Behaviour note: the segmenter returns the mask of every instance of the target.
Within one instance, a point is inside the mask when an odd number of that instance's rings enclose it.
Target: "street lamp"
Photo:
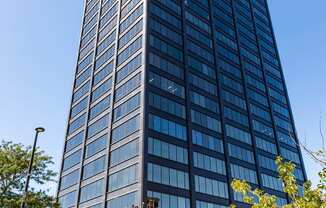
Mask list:
[[[31,160],[30,159],[29,164],[27,176],[25,185],[24,194],[23,200],[21,204],[21,208],[26,208],[26,201],[28,193],[29,183],[31,175],[32,169],[33,164],[34,156],[36,149],[37,140],[39,133],[41,133],[45,131],[46,130],[42,127],[37,127],[35,130],[35,136],[34,143],[32,151]]]

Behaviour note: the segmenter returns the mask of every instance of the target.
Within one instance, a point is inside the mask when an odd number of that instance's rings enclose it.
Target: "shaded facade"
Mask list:
[[[306,178],[300,151],[296,144],[297,137],[267,4],[264,0],[86,0],[77,65],[67,129],[58,193],[58,197],[63,207],[122,208],[140,207],[146,197],[160,198],[159,207],[166,208],[225,208],[232,202],[244,206],[241,195],[233,193],[230,184],[233,178],[247,180],[251,184],[277,196],[279,205],[286,203],[287,197],[282,191],[282,183],[278,180],[274,160],[277,154],[297,164],[296,175],[301,185]]]

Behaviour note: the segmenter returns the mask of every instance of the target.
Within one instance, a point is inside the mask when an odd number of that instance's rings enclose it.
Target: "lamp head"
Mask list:
[[[45,131],[46,130],[42,127],[38,127],[34,130],[38,133],[40,133]]]

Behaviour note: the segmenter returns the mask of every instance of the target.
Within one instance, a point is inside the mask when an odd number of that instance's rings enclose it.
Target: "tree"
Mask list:
[[[32,148],[29,146],[25,146],[21,144],[16,144],[12,142],[2,141],[0,144],[0,207],[19,208],[23,197],[23,193],[27,171],[32,152]],[[32,170],[31,181],[36,186],[41,186],[53,181],[57,174],[48,167],[53,164],[52,157],[45,154],[45,152],[37,148],[35,153]],[[35,208],[53,207],[58,205],[53,203],[55,199],[47,194],[48,190],[45,191],[40,189],[30,188],[27,198],[27,206]]]
[[[326,169],[325,166],[319,174],[320,180],[316,187],[313,187],[310,181],[304,182],[304,189],[303,193],[299,193],[299,189],[294,175],[295,165],[291,162],[285,162],[281,157],[277,157],[276,161],[275,161],[278,167],[277,170],[280,178],[283,182],[283,191],[288,195],[292,202],[282,207],[285,208],[326,208]],[[246,181],[238,180],[233,180],[231,185],[235,192],[241,193],[243,196],[243,201],[246,203],[251,204],[253,208],[276,208],[280,207],[276,204],[277,199],[275,196],[265,193],[259,189],[252,189],[250,185]],[[230,208],[235,208],[235,205],[231,205]]]
[[[321,171],[318,173],[319,177],[319,182],[314,188],[309,180],[304,183],[302,192],[301,194],[294,174],[295,166],[292,162],[284,161],[282,157],[278,156],[275,161],[280,180],[283,182],[283,191],[287,194],[290,199],[291,203],[284,205],[283,208],[326,208],[326,149],[325,145],[326,143],[322,129],[322,118],[320,118],[319,128],[321,139],[321,149],[316,151],[315,151],[308,147],[306,142],[294,139],[291,133],[289,131],[289,135],[292,140],[297,146],[302,148],[309,157],[315,162],[321,166]],[[268,194],[259,189],[252,189],[250,185],[245,181],[235,179],[231,184],[234,191],[243,194],[243,202],[250,204],[254,208],[278,208],[276,197]],[[235,208],[235,205],[231,205],[230,208]]]

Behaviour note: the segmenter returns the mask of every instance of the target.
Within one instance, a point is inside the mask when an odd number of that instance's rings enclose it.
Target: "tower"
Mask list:
[[[278,180],[274,160],[277,154],[297,164],[295,173],[301,185],[306,178],[301,154],[297,142],[297,137],[267,3],[263,0],[86,0],[77,65],[67,129],[58,195],[63,207],[122,208],[141,207],[148,197],[158,198],[160,208],[222,208],[234,203],[244,206],[241,195],[233,193],[229,183],[235,178],[246,180],[254,187],[258,187],[278,197],[278,204],[284,204],[288,200],[282,190],[282,183]]]

